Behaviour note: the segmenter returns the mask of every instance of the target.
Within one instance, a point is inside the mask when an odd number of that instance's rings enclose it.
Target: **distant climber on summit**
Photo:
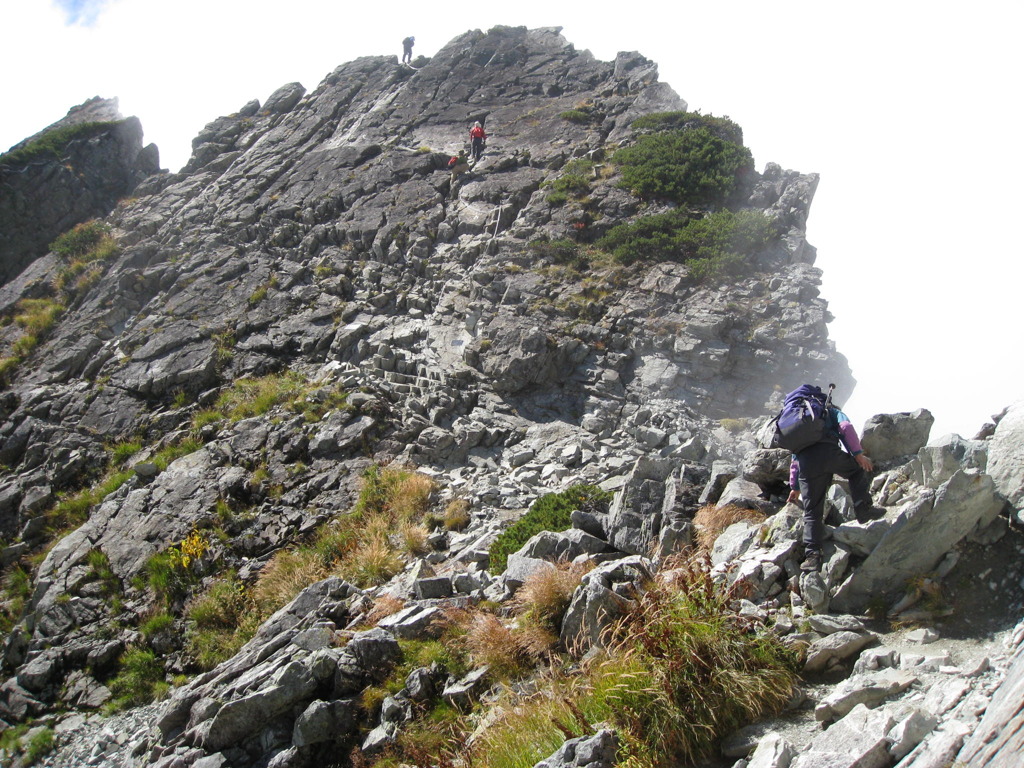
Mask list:
[[[415,36],[410,36],[402,39],[403,53],[401,63],[408,63],[411,67],[412,55],[412,51],[415,41]]]
[[[479,161],[486,143],[487,136],[480,122],[476,121],[470,130],[471,148],[471,155],[474,161]]]
[[[819,387],[805,384],[787,395],[786,403],[779,417],[781,427],[791,403],[795,404],[793,413],[801,409],[805,411],[804,424],[814,420],[809,414],[813,410],[819,422],[820,439],[795,451],[791,460],[788,503],[797,503],[802,499],[804,514],[804,540],[805,553],[801,568],[805,571],[819,571],[821,564],[824,504],[826,495],[836,474],[848,480],[857,521],[863,523],[883,517],[886,510],[873,506],[868,473],[873,471],[873,462],[864,454],[857,432],[845,414],[831,403],[831,388],[827,397]]]

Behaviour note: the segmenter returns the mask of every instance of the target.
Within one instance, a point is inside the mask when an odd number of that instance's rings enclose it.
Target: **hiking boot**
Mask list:
[[[866,523],[875,520],[883,519],[886,515],[886,509],[881,507],[872,506],[859,509],[855,509],[855,516],[858,523]]]
[[[806,555],[800,567],[802,571],[809,572],[816,572],[820,570],[821,564],[821,557],[820,553],[813,551],[809,551]]]

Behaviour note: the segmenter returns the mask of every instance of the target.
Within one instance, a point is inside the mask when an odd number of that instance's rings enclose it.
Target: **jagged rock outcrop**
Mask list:
[[[45,254],[50,243],[73,226],[88,219],[105,216],[146,177],[159,171],[159,155],[155,144],[143,146],[142,124],[136,117],[122,118],[116,100],[97,97],[69,110],[66,117],[16,145],[0,158],[0,287],[12,280],[33,261]],[[48,143],[53,143],[51,151],[32,152],[33,148]]]
[[[827,336],[828,312],[803,228],[818,179],[769,164],[744,187],[740,208],[764,214],[777,235],[728,280],[702,280],[687,263],[588,261],[587,249],[617,225],[674,209],[663,200],[643,200],[621,187],[613,150],[637,140],[636,117],[686,108],[643,56],[628,52],[602,63],[549,29],[499,28],[462,34],[416,71],[381,56],[340,65],[311,93],[295,82],[206,126],[181,173],[149,176],[107,220],[121,252],[100,263],[48,332],[4,370],[9,385],[0,395],[0,461],[10,470],[0,482],[0,563],[31,571],[29,590],[3,607],[14,627],[4,642],[0,718],[19,722],[63,707],[94,708],[109,700],[118,658],[141,645],[155,652],[164,674],[197,672],[183,640],[185,602],[225,573],[250,587],[279,551],[350,512],[362,472],[377,461],[415,465],[437,482],[436,506],[459,501],[472,513],[452,528],[436,525],[390,581],[364,591],[334,576],[307,586],[233,657],[178,686],[158,711],[116,722],[132,736],[98,740],[97,759],[140,765],[309,766],[358,748],[366,757],[387,753],[426,700],[466,709],[494,693],[487,665],[454,675],[436,665],[417,668],[375,708],[359,698],[366,686],[380,683],[401,657],[399,641],[434,640],[451,613],[486,600],[507,606],[534,572],[555,572],[561,559],[593,563],[552,634],[579,652],[598,646],[663,564],[692,544],[693,514],[703,504],[748,507],[766,518],[729,527],[711,552],[714,579],[735,594],[738,615],[806,649],[807,674],[838,674],[868,657],[876,663],[820,709],[832,735],[868,733],[862,704],[892,702],[907,687],[898,653],[870,655],[879,635],[837,610],[860,610],[872,594],[900,617],[913,608],[903,582],[908,575],[940,580],[955,567],[957,546],[1004,537],[1003,493],[985,472],[989,441],[954,438],[921,448],[931,422],[928,412],[884,418],[864,435],[889,453],[873,488],[889,519],[858,525],[842,488],[830,495],[835,525],[821,576],[798,574],[800,512],[785,502],[787,455],[755,448],[754,433],[783,390],[806,380],[835,381],[848,392],[853,378]],[[490,544],[539,497],[574,483],[593,484],[616,495],[608,513],[574,509],[571,530],[537,535],[511,556],[505,573],[487,572]],[[142,633],[157,604],[144,579],[155,555],[178,552],[193,535],[200,541],[192,589],[162,597],[172,630]],[[871,733],[863,754],[907,754],[946,710],[891,711]],[[46,294],[67,265],[50,253],[8,285],[0,305],[9,316],[18,299]],[[561,748],[546,765],[611,765],[618,736],[609,729]],[[458,180],[445,167],[477,119],[491,134],[483,159]],[[559,203],[551,193],[579,164],[586,160],[586,195]],[[5,357],[29,334],[22,322],[0,328]],[[250,406],[267,380],[284,393],[261,410]],[[552,244],[581,248],[568,260]],[[787,754],[780,741],[762,754]]]

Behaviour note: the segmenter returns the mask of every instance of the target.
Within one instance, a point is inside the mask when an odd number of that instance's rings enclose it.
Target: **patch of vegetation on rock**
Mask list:
[[[0,165],[21,166],[39,160],[59,158],[72,141],[91,138],[117,125],[116,121],[109,122],[89,122],[57,128],[48,131],[30,144],[0,156]]]
[[[633,145],[618,150],[611,158],[622,174],[622,184],[643,199],[658,199],[671,201],[684,206],[717,207],[734,205],[739,202],[754,171],[753,159],[750,151],[735,139],[739,128],[726,130],[727,126],[708,122],[709,118],[674,118],[670,116],[649,116],[643,127],[656,126],[660,120],[663,125],[683,125],[640,136]],[[689,127],[696,123],[700,127]],[[733,138],[722,138],[723,134]],[[684,116],[690,113],[677,113]]]
[[[607,510],[613,494],[593,485],[578,484],[558,493],[545,494],[536,500],[524,515],[496,538],[489,550],[490,573],[501,574],[506,568],[508,555],[517,551],[533,536],[543,531],[562,531],[571,527],[571,512],[578,510],[591,512]]]
[[[759,211],[747,210],[735,212],[724,210],[699,217],[678,208],[666,213],[644,217],[633,223],[617,225],[595,244],[608,251],[621,263],[630,264],[640,261],[675,261],[687,264],[696,278],[701,279],[721,275],[739,274],[746,268],[749,258],[761,252],[779,237],[773,223]]]

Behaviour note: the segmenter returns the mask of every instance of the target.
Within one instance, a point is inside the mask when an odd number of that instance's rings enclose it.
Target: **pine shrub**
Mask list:
[[[545,494],[535,501],[525,515],[498,536],[493,543],[489,551],[491,573],[500,574],[506,569],[508,555],[517,551],[533,536],[543,531],[562,531],[571,527],[571,513],[576,510],[591,511],[605,511],[613,495],[596,486],[580,484],[573,486],[562,492]]]
[[[716,207],[735,204],[742,195],[747,181],[754,172],[752,155],[748,149],[737,143],[721,139],[705,127],[689,130],[672,130],[642,136],[632,145],[616,152],[612,159],[620,168],[624,185],[643,199],[662,199],[686,206]]]

